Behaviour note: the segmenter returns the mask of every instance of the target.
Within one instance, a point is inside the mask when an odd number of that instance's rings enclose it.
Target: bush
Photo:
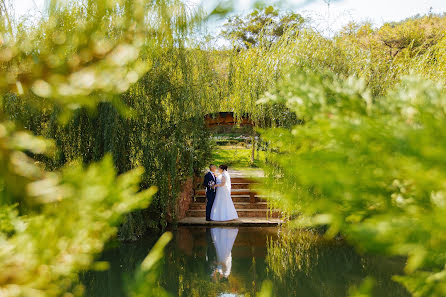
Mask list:
[[[267,131],[262,135],[277,152],[269,155],[271,180],[268,187],[274,190],[278,203],[291,214],[300,214],[295,222],[300,226],[329,225],[326,235],[333,237],[340,232],[364,250],[408,257],[405,276],[394,276],[415,296],[442,296],[446,294],[444,272],[446,242],[441,234],[446,226],[444,197],[446,174],[443,157],[446,152],[446,134],[443,128],[446,123],[446,96],[443,90],[431,82],[415,77],[404,77],[401,85],[384,98],[374,98],[363,81],[352,78],[344,80],[330,72],[316,72],[307,68],[298,68],[279,84],[276,91],[268,98],[273,101],[284,101],[289,108],[305,118],[305,124],[297,126],[290,130],[278,129]]]

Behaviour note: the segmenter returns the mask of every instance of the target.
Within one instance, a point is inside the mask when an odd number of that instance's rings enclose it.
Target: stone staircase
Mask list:
[[[232,187],[231,196],[238,214],[239,218],[260,218],[264,219],[275,218],[280,218],[280,211],[269,209],[268,204],[265,199],[258,195],[256,191],[252,188],[255,188],[255,183],[246,178],[240,177],[231,177]],[[205,218],[206,198],[205,189],[196,189],[195,194],[186,215],[191,218],[199,218],[197,217]]]

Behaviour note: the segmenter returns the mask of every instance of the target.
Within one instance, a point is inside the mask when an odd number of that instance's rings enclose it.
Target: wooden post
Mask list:
[[[255,136],[252,136],[251,139],[252,150],[251,155],[251,164],[254,164],[255,158]]]

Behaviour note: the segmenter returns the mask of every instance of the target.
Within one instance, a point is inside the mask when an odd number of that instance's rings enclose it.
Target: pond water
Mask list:
[[[304,231],[289,232],[275,227],[258,228],[254,227],[227,228],[221,227],[210,228],[200,227],[179,227],[173,231],[174,237],[166,249],[164,258],[160,266],[160,285],[173,296],[256,296],[264,280],[271,280],[273,284],[273,296],[326,297],[341,297],[348,296],[349,287],[359,285],[366,276],[375,278],[375,287],[374,296],[409,297],[404,288],[390,279],[392,275],[401,274],[404,263],[403,259],[388,258],[359,254],[342,240],[326,240],[316,232]],[[115,247],[107,249],[101,259],[110,263],[110,269],[100,272],[89,272],[83,275],[81,279],[86,288],[86,297],[116,297],[127,296],[125,288],[129,284],[135,271],[155,242],[157,237],[152,235],[134,243],[122,243]]]

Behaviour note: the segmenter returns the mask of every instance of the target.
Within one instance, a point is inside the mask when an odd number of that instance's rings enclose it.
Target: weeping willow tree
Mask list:
[[[281,55],[290,48],[285,44],[297,35],[302,28],[303,19],[299,14],[293,13],[284,14],[270,6],[260,10],[255,10],[246,16],[237,16],[228,20],[221,35],[231,43],[231,49],[226,51],[226,57],[224,61],[228,73],[224,78],[228,86],[223,89],[217,111],[232,111],[236,119],[241,120],[248,116],[253,128],[251,132],[251,154],[250,163],[254,164],[256,145],[257,128],[284,126],[290,127],[299,121],[295,114],[289,111],[285,105],[280,103],[274,105],[258,103],[262,96],[282,76],[283,67],[287,62]]]
[[[234,51],[230,61],[229,84],[230,91],[225,107],[234,109],[238,113],[249,112],[257,122],[266,114],[269,107],[262,105],[258,99],[273,86],[288,72],[289,65],[304,66],[315,69],[324,70],[328,69],[344,78],[354,76],[363,79],[372,92],[372,96],[382,96],[406,75],[413,73],[445,84],[444,68],[446,17],[442,15],[427,15],[412,18],[398,23],[388,23],[374,30],[370,23],[350,23],[332,38],[326,38],[314,29],[310,20],[302,20],[285,28],[282,34],[271,41],[271,32],[274,28],[267,22],[255,37],[256,45],[245,48],[238,47],[239,37],[234,42]],[[250,31],[242,26],[241,30],[249,35]],[[287,17],[282,14],[282,18],[286,21]],[[236,31],[237,38],[241,33]]]
[[[255,12],[244,19],[237,18],[237,23],[229,22],[230,33],[226,37],[233,41],[233,51],[229,59],[228,93],[222,104],[225,110],[233,110],[238,118],[248,113],[257,127],[291,126],[297,123],[305,122],[303,115],[295,114],[279,101],[269,104],[264,104],[263,96],[283,78],[287,76],[289,66],[302,66],[322,71],[329,70],[343,78],[358,77],[364,80],[372,95],[377,98],[384,95],[399,82],[404,75],[417,74],[445,84],[444,65],[445,17],[441,15],[430,15],[413,18],[399,23],[390,23],[374,30],[370,24],[349,24],[333,38],[327,38],[316,31],[310,21],[298,18],[299,21],[289,21],[295,14],[288,15],[276,12],[275,16],[282,20],[279,27],[276,20],[262,21],[258,29],[259,12]],[[272,8],[266,8],[263,14],[275,12]],[[279,36],[273,35],[279,28],[283,29]],[[240,43],[247,45],[241,47]],[[251,44],[248,40],[254,40]]]
[[[273,107],[263,104],[258,104],[261,97],[283,75],[283,66],[289,62],[284,55],[291,50],[287,43],[298,36],[302,28],[303,18],[297,14],[282,14],[270,6],[261,11],[256,10],[244,18],[239,16],[228,21],[224,35],[232,44],[232,49],[228,58],[228,91],[227,96],[222,102],[222,108],[234,112],[237,118],[247,114],[256,126],[268,126],[284,125],[289,121],[293,123],[291,115],[285,106],[278,104]]]

